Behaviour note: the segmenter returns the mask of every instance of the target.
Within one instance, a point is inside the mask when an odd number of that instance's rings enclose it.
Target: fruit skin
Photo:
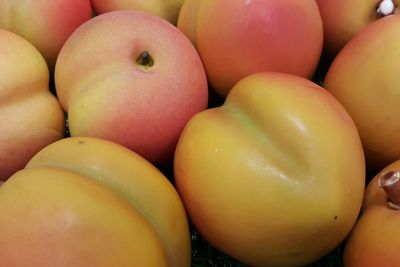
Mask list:
[[[324,31],[324,54],[330,61],[334,58],[342,47],[356,34],[369,24],[382,17],[382,16],[377,13],[377,6],[383,0],[355,0],[351,1],[345,0],[338,0],[334,1],[328,0],[316,0],[319,8],[323,23]]]
[[[162,173],[140,156],[124,147],[105,140],[87,137],[69,137],[56,142],[48,146],[35,155],[24,170],[19,172],[16,178],[12,177],[9,186],[8,181],[0,188],[0,198],[6,202],[0,207],[3,217],[0,217],[0,229],[10,232],[4,238],[16,239],[15,247],[9,246],[4,250],[12,256],[14,250],[20,254],[24,252],[18,245],[19,239],[15,237],[26,224],[35,238],[25,241],[33,245],[37,242],[43,243],[39,238],[41,234],[58,237],[51,241],[55,250],[67,250],[69,254],[65,256],[71,261],[72,266],[158,266],[177,266],[186,267],[190,266],[190,240],[187,219],[182,203],[175,189]],[[44,262],[50,266],[58,266],[53,262],[60,258],[60,254],[46,255],[43,259],[38,256],[35,260],[51,260]],[[101,255],[84,261],[78,253],[80,251]],[[23,195],[18,194],[19,201],[14,204],[8,204],[21,190],[25,190]],[[12,218],[12,221],[25,221],[22,223],[15,223],[7,228],[8,222],[5,218]],[[40,254],[44,246],[32,246],[38,249],[31,252]],[[33,210],[31,204],[23,206],[27,203],[37,203]],[[82,230],[85,230],[85,239],[82,239]],[[0,243],[9,241],[0,238]],[[139,259],[148,261],[140,263]],[[36,266],[44,266],[36,262]],[[122,257],[116,256],[119,252]]]
[[[400,142],[397,134],[400,130],[400,109],[398,103],[400,99],[400,81],[398,73],[400,58],[400,50],[397,43],[400,38],[400,33],[398,29],[400,25],[400,16],[394,15],[380,19],[368,25],[347,44],[336,57],[329,69],[324,81],[324,87],[332,93],[347,110],[352,117],[357,127],[363,143],[367,161],[367,166],[377,171],[400,157]]]
[[[185,127],[177,146],[174,163],[176,186],[191,220],[202,235],[215,247],[250,266],[302,266],[316,260],[334,249],[349,233],[356,220],[362,201],[365,179],[365,164],[361,143],[353,122],[341,105],[325,90],[308,80],[288,74],[276,73],[259,73],[245,78],[235,85],[222,106],[204,111],[194,116]]]
[[[211,85],[220,95],[226,96],[234,84],[246,76],[260,71],[272,71],[290,73],[309,78],[313,75],[319,60],[322,49],[323,40],[322,21],[315,1],[283,0],[279,1],[271,0],[255,0],[251,1],[235,0],[186,0],[183,5],[178,20],[178,28],[186,34],[196,46],[204,64]]]
[[[383,189],[379,187],[378,180],[380,175],[388,171],[400,171],[400,160],[397,160],[384,168],[370,181],[366,190],[362,214],[345,244],[343,259],[345,267],[373,267],[377,266],[384,267],[388,267],[397,266],[400,261],[400,256],[397,249],[400,245],[400,235],[398,234],[400,227],[400,222],[399,211],[388,207],[387,196]]]
[[[63,137],[65,129],[65,120],[63,111],[56,97],[49,92],[49,72],[46,63],[40,53],[28,41],[13,33],[0,28],[0,53],[1,57],[0,64],[0,123],[1,127],[0,136],[0,180],[6,180],[15,172],[23,168],[28,161],[34,154],[47,145]]]
[[[176,26],[179,13],[184,0],[111,0],[107,1],[99,0],[91,0],[93,7],[97,14],[101,14],[107,12],[119,10],[135,10],[147,12],[152,14],[163,18],[170,22]]]
[[[28,0],[21,0],[17,1],[11,0],[0,0],[0,28],[6,29],[16,33],[22,36],[34,45],[41,53],[44,57],[52,74],[57,56],[62,46],[71,33],[81,24],[92,17],[92,8],[89,0],[51,0],[53,1],[41,0],[34,1]]]
[[[133,11],[113,11],[98,16],[81,26],[66,43],[60,53],[55,70],[55,79],[57,94],[62,105],[69,115],[70,136],[88,136],[99,137],[119,143],[133,150],[155,164],[162,165],[172,161],[176,143],[185,124],[193,115],[207,107],[208,95],[207,78],[200,58],[190,41],[175,27],[161,18],[143,12]],[[154,61],[154,65],[146,67],[136,62],[144,51],[148,51]]]

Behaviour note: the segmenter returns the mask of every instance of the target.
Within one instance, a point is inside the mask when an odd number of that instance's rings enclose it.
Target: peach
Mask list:
[[[94,18],[80,26],[70,37],[60,52],[55,71],[55,79],[57,94],[63,107],[67,111],[71,136],[91,136],[107,139],[123,145],[133,150],[155,164],[167,164],[172,161],[175,147],[180,134],[188,120],[196,113],[205,109],[208,101],[208,88],[206,75],[200,58],[195,49],[186,36],[170,23],[159,17],[143,12],[126,10],[105,13]]]
[[[331,92],[348,111],[354,120],[360,134],[363,144],[367,160],[367,166],[372,170],[378,170],[400,158],[400,140],[397,134],[400,130],[400,108],[398,104],[400,100],[400,80],[398,72],[400,65],[400,49],[397,43],[400,39],[400,33],[398,29],[400,25],[400,16],[393,15],[381,19],[369,24],[346,44],[333,61],[324,80],[324,87]]]
[[[178,142],[174,163],[174,171],[176,186],[191,220],[198,231],[215,247],[249,266],[304,266],[327,254],[343,241],[355,223],[362,203],[365,183],[365,166],[363,150],[357,130],[350,116],[337,100],[325,90],[305,78],[283,73],[257,73],[240,80],[230,92],[222,106],[206,110],[195,115],[186,126]]]
[[[70,261],[76,263],[69,266],[114,266],[113,262],[119,262],[118,266],[149,266],[139,260],[156,261],[168,261],[168,266],[181,267],[189,267],[191,257],[189,228],[185,212],[180,198],[170,181],[156,168],[140,156],[125,147],[103,139],[88,137],[68,137],[53,143],[41,150],[32,158],[24,169],[4,184],[8,188],[23,188],[29,192],[45,187],[48,191],[38,194],[19,196],[19,201],[6,209],[4,202],[1,209],[4,216],[0,218],[2,229],[9,228],[8,237],[17,236],[21,228],[29,228],[32,234],[25,243],[43,242],[40,238],[40,232],[54,236],[54,250],[64,251]],[[44,258],[36,257],[37,261],[44,260],[47,265],[55,262],[59,256],[45,253],[42,246],[26,247],[27,251],[22,252],[25,248],[21,241],[7,246],[7,250],[15,254],[29,254],[33,250],[42,254]],[[82,259],[77,252],[84,250],[81,254],[89,255],[113,247],[113,252],[97,257]],[[11,198],[16,195],[14,190],[0,189],[0,199]],[[15,225],[11,226],[4,221],[5,216],[16,221],[24,215],[26,219]],[[74,248],[68,246],[81,238],[81,229],[86,229],[85,238]],[[39,203],[34,210],[29,206],[23,211],[20,202]],[[90,205],[89,210],[102,210],[102,214],[89,211],[80,206]],[[107,191],[113,196],[103,200],[103,195],[100,191]],[[71,184],[70,190],[60,187],[65,181]],[[51,200],[55,194],[62,203],[55,204]],[[0,255],[0,266],[14,266],[1,261],[4,256]],[[53,204],[57,205],[58,211],[53,213],[48,211],[54,208]],[[4,234],[0,234],[0,244],[4,239]],[[70,174],[79,174],[79,177],[73,178]],[[128,216],[121,216],[121,212],[131,214]],[[35,228],[40,222],[44,228]],[[30,170],[37,170],[31,176]],[[35,266],[43,266],[44,262]],[[107,207],[113,210],[107,212]],[[113,230],[119,227],[118,231]]]
[[[71,33],[81,24],[92,17],[92,10],[90,0],[54,0],[48,1],[42,0],[38,1],[24,0],[14,1],[16,0],[0,0],[0,27],[16,33],[22,36],[34,45],[41,53],[44,57],[49,67],[51,73],[52,73],[57,56],[62,46]]]
[[[285,0],[260,0],[256,1],[248,0],[186,0],[183,5],[178,20],[178,26],[191,40],[195,45],[203,61],[211,85],[220,95],[225,96],[236,82],[248,75],[262,71],[272,71],[289,73],[304,77],[311,78],[319,61],[322,49],[323,39],[322,23],[317,4],[313,1]]]
[[[119,10],[136,10],[148,12],[154,15],[159,16],[167,20],[173,24],[176,25],[179,13],[184,0],[110,0],[106,1],[102,0],[91,0],[93,7],[97,14],[101,14],[107,12]]]
[[[14,173],[23,168],[28,161],[34,154],[47,145],[55,141],[64,137],[65,131],[65,119],[63,111],[60,104],[54,95],[49,92],[49,72],[45,60],[36,48],[26,40],[20,36],[12,32],[0,29],[0,52],[1,56],[0,65],[0,125],[1,129],[0,134],[0,180],[6,180]]]

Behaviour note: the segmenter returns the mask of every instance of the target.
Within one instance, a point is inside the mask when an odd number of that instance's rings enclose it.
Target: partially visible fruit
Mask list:
[[[45,59],[47,63],[51,73],[53,73],[54,67],[59,51],[67,39],[78,26],[92,17],[92,10],[90,0],[53,0],[49,1],[45,0],[17,0],[0,0],[0,27],[16,33],[22,36],[34,45],[38,49]]]
[[[394,15],[383,18],[368,25],[363,30],[347,43],[331,64],[324,81],[324,87],[332,93],[347,110],[355,122],[361,137],[367,159],[367,165],[373,170],[379,170],[390,163],[400,158],[400,139],[398,135],[400,128],[400,108],[398,104],[400,100],[400,77],[398,71],[400,67],[400,47],[398,43],[400,39],[400,16]]]
[[[400,160],[397,160],[384,168],[370,181],[366,190],[363,211],[352,232],[345,244],[343,259],[345,267],[391,267],[398,266],[400,262],[400,256],[398,252],[400,245],[400,183]]]
[[[45,61],[37,49],[25,39],[18,35],[7,30],[0,29],[0,128],[0,180],[6,180],[14,173],[23,168],[33,155],[49,144],[64,137],[65,127],[65,120],[63,111],[57,99],[49,90],[49,71]]]
[[[189,230],[185,211],[176,190],[163,174],[143,158],[123,146],[102,139],[77,137],[70,137],[58,141],[46,147],[34,156],[23,170],[19,171],[0,187],[0,243],[2,247],[0,251],[0,265],[17,267],[44,266],[98,267],[120,266],[133,267],[152,266],[157,267],[166,266],[189,267],[191,258]]]
[[[211,85],[219,94],[225,97],[236,82],[248,75],[263,71],[271,71],[289,73],[311,78],[314,73],[319,61],[323,43],[322,22],[316,1],[282,0],[262,0],[254,1],[232,0],[186,0],[183,5],[178,20],[178,27],[190,38],[197,48],[202,59]]]

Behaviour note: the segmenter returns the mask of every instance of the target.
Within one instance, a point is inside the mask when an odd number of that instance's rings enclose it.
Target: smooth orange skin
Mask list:
[[[129,202],[133,208],[143,216],[154,230],[160,240],[168,258],[169,266],[180,267],[189,267],[191,259],[191,249],[189,229],[186,214],[180,198],[173,186],[163,174],[146,160],[130,150],[114,143],[101,139],[86,137],[70,137],[58,141],[46,147],[36,154],[28,163],[26,168],[51,167],[76,172],[88,179],[92,179],[111,189],[123,199]]]
[[[61,51],[56,65],[55,78],[57,94],[65,110],[68,111],[71,136],[90,136],[103,138],[123,145],[135,151],[153,163],[159,165],[171,163],[177,140],[185,124],[193,115],[207,107],[208,97],[208,88],[206,75],[200,58],[192,44],[176,27],[159,17],[136,11],[113,11],[98,16],[81,26],[66,43]],[[149,51],[154,60],[154,66],[144,69],[135,62],[143,51]]]
[[[101,184],[78,173],[51,167],[36,167],[19,171],[0,187],[0,265],[12,267],[35,267],[39,266],[48,267],[60,266],[69,267],[85,267],[89,266],[104,267],[116,266],[125,267],[143,266],[162,267],[169,266],[160,241],[148,223],[129,203]]]
[[[106,1],[102,0],[91,0],[93,7],[97,14],[101,14],[112,11],[121,10],[135,10],[147,12],[157,16],[159,16],[175,25],[176,25],[179,13],[184,0],[110,0]]]
[[[178,20],[178,27],[190,38],[197,48],[205,66],[208,77],[212,86],[220,95],[225,96],[236,82],[248,75],[262,71],[272,71],[290,73],[309,78],[313,75],[320,58],[323,41],[322,21],[315,1],[283,0],[278,1],[272,0],[251,0],[247,1],[241,0],[186,0],[183,5]]]
[[[400,33],[398,29],[400,25],[400,16],[394,15],[379,20],[370,24],[350,41],[346,45],[337,56],[330,67],[324,81],[324,87],[332,93],[347,110],[355,122],[362,140],[367,160],[367,166],[377,171],[394,161],[400,158],[400,141],[397,134],[400,130],[400,108],[398,104],[400,100],[400,81],[398,72],[400,59],[400,50],[397,43],[400,39]]]
[[[64,137],[65,125],[65,120],[63,111],[57,99],[49,92],[49,72],[46,63],[40,53],[27,41],[21,37],[11,32],[0,29],[0,53],[1,57],[0,64],[0,180],[6,180],[14,173],[23,168],[30,158],[42,148],[51,143]]]
[[[345,245],[343,257],[344,266],[349,267],[389,267],[398,266],[400,260],[400,256],[398,252],[400,245],[400,216],[399,211],[389,208],[387,202],[387,196],[383,189],[379,187],[378,179],[381,174],[387,171],[400,171],[400,160],[397,160],[384,168],[370,181],[366,190],[362,214],[351,233]]]
[[[21,0],[17,1],[11,0],[0,0],[0,28],[6,29],[16,33],[22,36],[30,42],[41,52],[47,63],[51,73],[53,72],[55,63],[59,52],[65,41],[78,26],[92,17],[92,10],[90,0],[54,0],[50,1],[44,0],[38,0],[34,1],[28,0]]]
[[[347,236],[354,224],[361,206],[365,183],[365,165],[362,147],[355,125],[343,107],[325,90],[305,78],[279,73],[259,73],[245,78],[235,85],[222,106],[204,111],[193,117],[186,126],[177,145],[174,163],[176,186],[191,220],[202,235],[215,247],[249,266],[302,266],[316,260],[331,251]]]
[[[319,8],[323,23],[324,33],[324,54],[329,59],[333,59],[337,54],[350,39],[370,23],[382,17],[377,12],[377,7],[382,0],[354,0],[350,1],[346,0],[316,0]],[[397,4],[396,0],[393,2]]]

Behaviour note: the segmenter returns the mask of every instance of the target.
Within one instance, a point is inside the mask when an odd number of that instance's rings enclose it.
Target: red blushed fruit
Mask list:
[[[234,84],[246,76],[261,71],[273,71],[289,73],[310,78],[313,74],[318,63],[322,49],[323,39],[322,23],[317,4],[313,1],[285,0],[260,0],[256,1],[230,0],[186,0],[183,5],[178,20],[178,27],[190,38],[197,48],[205,66],[207,74],[211,84],[219,94],[226,96]]]
[[[68,40],[61,51],[56,65],[55,78],[57,93],[63,107],[68,112],[70,136],[90,136],[104,138],[123,145],[138,153],[154,164],[166,164],[172,161],[175,147],[180,134],[188,120],[196,113],[205,109],[208,101],[208,88],[206,74],[200,58],[196,50],[184,34],[170,23],[156,16],[136,11],[115,11],[102,14],[92,19],[77,29]]]

